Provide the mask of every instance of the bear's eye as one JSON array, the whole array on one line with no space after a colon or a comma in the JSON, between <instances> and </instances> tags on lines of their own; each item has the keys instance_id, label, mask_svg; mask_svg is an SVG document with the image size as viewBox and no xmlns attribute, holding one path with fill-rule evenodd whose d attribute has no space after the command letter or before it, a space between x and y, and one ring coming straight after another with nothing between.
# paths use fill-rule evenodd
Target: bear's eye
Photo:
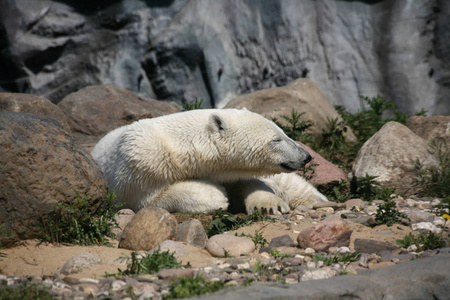
<instances>
[{"instance_id":1,"label":"bear's eye","mask_svg":"<svg viewBox=\"0 0 450 300\"><path fill-rule=\"evenodd\" d=\"M272 140L273 142L278 143L282 141L283 140L279 137L274 137Z\"/></svg>"}]
</instances>

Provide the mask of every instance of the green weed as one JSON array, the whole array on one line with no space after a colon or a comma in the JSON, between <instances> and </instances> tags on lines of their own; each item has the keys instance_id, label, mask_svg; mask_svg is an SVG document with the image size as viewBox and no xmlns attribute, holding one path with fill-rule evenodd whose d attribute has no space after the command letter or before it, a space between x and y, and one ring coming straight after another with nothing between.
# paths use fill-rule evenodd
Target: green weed
<instances>
[{"instance_id":1,"label":"green weed","mask_svg":"<svg viewBox=\"0 0 450 300\"><path fill-rule=\"evenodd\" d=\"M385 202L378 207L375 217L375 223L372 225L375 226L385 224L390 227L395 224L409 225L409 218L404 214L395 209L396 205L395 201L391 199L387 200Z\"/></svg>"},{"instance_id":2,"label":"green weed","mask_svg":"<svg viewBox=\"0 0 450 300\"><path fill-rule=\"evenodd\" d=\"M256 230L254 235L241 233L239 236L242 237L246 237L250 238L254 242L255 246L263 247L268 244L267 238L266 240L263 235ZM238 236L237 232L235 235Z\"/></svg>"},{"instance_id":3,"label":"green weed","mask_svg":"<svg viewBox=\"0 0 450 300\"><path fill-rule=\"evenodd\" d=\"M430 231L428 234L422 233L416 236L415 236L410 233L403 238L396 241L398 245L404 248L407 248L412 245L416 245L419 251L430 249L435 249L442 248L446 246L446 242L443 237L441 232L440 234L436 234Z\"/></svg>"},{"instance_id":4,"label":"green weed","mask_svg":"<svg viewBox=\"0 0 450 300\"><path fill-rule=\"evenodd\" d=\"M214 211L211 224L209 226L206 231L208 237L218 234L222 234L226 231L230 231L235 230L241 227L247 226L253 223L261 221L266 221L275 222L276 220L267 216L263 215L261 211L256 211L250 215L244 216L235 216L227 212L222 209L217 209L219 210Z\"/></svg>"},{"instance_id":5,"label":"green weed","mask_svg":"<svg viewBox=\"0 0 450 300\"><path fill-rule=\"evenodd\" d=\"M323 265L328 266L341 262L347 263L354 262L359 260L361 256L362 255L357 252L353 252L355 253L347 253L343 254L337 253L335 255L331 256L323 256L319 255L313 256L313 261L317 262L319 261L323 261Z\"/></svg>"},{"instance_id":6,"label":"green weed","mask_svg":"<svg viewBox=\"0 0 450 300\"><path fill-rule=\"evenodd\" d=\"M25 282L22 284L14 286L10 286L0 287L0 299L17 300L29 299L38 300L49 300L57 298L50 293L50 288L44 286L40 284Z\"/></svg>"},{"instance_id":7,"label":"green weed","mask_svg":"<svg viewBox=\"0 0 450 300\"><path fill-rule=\"evenodd\" d=\"M436 154L438 161L438 166L425 168L419 160L414 161L415 173L414 183L421 188L419 194L421 196L442 197L446 197L450 195L450 151L449 146L446 141L434 141L430 144Z\"/></svg>"},{"instance_id":8,"label":"green weed","mask_svg":"<svg viewBox=\"0 0 450 300\"><path fill-rule=\"evenodd\" d=\"M191 101L192 102L187 102L183 104L183 111L185 111L201 109L203 107L201 107L204 100L203 98L201 99L196 98Z\"/></svg>"},{"instance_id":9,"label":"green weed","mask_svg":"<svg viewBox=\"0 0 450 300\"><path fill-rule=\"evenodd\" d=\"M450 214L450 195L445 197L444 197L439 204L435 205L432 206L432 212L439 216L442 216L446 214Z\"/></svg>"},{"instance_id":10,"label":"green weed","mask_svg":"<svg viewBox=\"0 0 450 300\"><path fill-rule=\"evenodd\" d=\"M342 203L353 198L359 198L365 201L381 200L385 200L391 199L391 195L395 192L394 188L379 187L381 186L376 180L377 176L371 176L367 175L363 177L357 177L353 175L349 183L344 180L332 182L326 186L319 186L318 190L323 194L331 201Z\"/></svg>"},{"instance_id":11,"label":"green weed","mask_svg":"<svg viewBox=\"0 0 450 300\"><path fill-rule=\"evenodd\" d=\"M286 258L292 256L288 254L280 254L282 253L278 250L271 250L270 249L269 254L276 259L280 258L281 259Z\"/></svg>"},{"instance_id":12,"label":"green weed","mask_svg":"<svg viewBox=\"0 0 450 300\"><path fill-rule=\"evenodd\" d=\"M122 276L130 276L144 274L154 274L164 269L170 269L183 268L185 267L190 268L190 265L182 265L182 263L178 262L176 257L174 255L175 252L171 253L168 251L160 251L160 248L154 250L152 254L147 254L144 256L139 257L139 253L135 251L131 252L131 256L124 256L117 259L121 262L125 261L127 264L127 269L125 270L118 269L118 273L107 273L104 275L108 277L111 276L115 277Z\"/></svg>"},{"instance_id":13,"label":"green weed","mask_svg":"<svg viewBox=\"0 0 450 300\"><path fill-rule=\"evenodd\" d=\"M188 298L204 294L211 293L218 291L226 287L224 281L218 281L210 282L200 275L196 276L192 276L180 277L175 281L171 282L168 294L164 295L164 299L171 299Z\"/></svg>"},{"instance_id":14,"label":"green weed","mask_svg":"<svg viewBox=\"0 0 450 300\"><path fill-rule=\"evenodd\" d=\"M114 218L117 211L122 205L116 202L116 197L114 193L108 193L103 203L92 202L89 197L76 198L75 203L62 203L55 205L55 211L46 217L41 219L42 227L42 231L41 240L53 243L67 243L83 245L111 245L106 237L115 238L115 234L111 230L116 227L117 229L118 225Z\"/></svg>"},{"instance_id":15,"label":"green weed","mask_svg":"<svg viewBox=\"0 0 450 300\"><path fill-rule=\"evenodd\" d=\"M285 133L289 137L295 141L299 141L306 142L312 141L312 137L305 133L306 129L307 129L313 125L312 121L308 120L304 121L299 119L306 113L304 112L298 112L292 108L290 116L281 115L280 117L286 121L289 125L283 126L275 117L271 120L280 127Z\"/></svg>"}]
</instances>

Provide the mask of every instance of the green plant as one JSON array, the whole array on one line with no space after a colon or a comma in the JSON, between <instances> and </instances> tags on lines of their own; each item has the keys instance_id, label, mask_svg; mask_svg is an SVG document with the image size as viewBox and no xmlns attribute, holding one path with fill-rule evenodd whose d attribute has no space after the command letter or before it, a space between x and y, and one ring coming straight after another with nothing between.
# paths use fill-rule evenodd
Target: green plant
<instances>
[{"instance_id":1,"label":"green plant","mask_svg":"<svg viewBox=\"0 0 450 300\"><path fill-rule=\"evenodd\" d=\"M247 226L253 223L260 221L267 221L274 222L277 220L264 215L258 210L250 215L244 216L235 216L227 212L222 209L217 209L219 210L214 211L212 217L212 221L206 231L208 237L218 234L220 234L226 231L230 231L235 230L241 227Z\"/></svg>"},{"instance_id":2,"label":"green plant","mask_svg":"<svg viewBox=\"0 0 450 300\"><path fill-rule=\"evenodd\" d=\"M414 161L415 175L414 182L420 189L419 195L423 196L442 197L446 197L450 195L450 151L449 146L446 141L431 141L431 147L434 151L438 160L438 165L426 168L419 160Z\"/></svg>"},{"instance_id":3,"label":"green plant","mask_svg":"<svg viewBox=\"0 0 450 300\"><path fill-rule=\"evenodd\" d=\"M415 237L411 232L403 238L396 241L399 246L406 248L414 244L418 249L420 251L430 249L436 249L445 247L446 243L442 235L442 230L440 234L436 234L431 231L427 233L429 234L421 233Z\"/></svg>"},{"instance_id":4,"label":"green plant","mask_svg":"<svg viewBox=\"0 0 450 300\"><path fill-rule=\"evenodd\" d=\"M152 254L147 254L144 256L139 257L139 253L135 251L131 252L131 256L124 256L119 258L120 262L126 261L127 265L127 269L125 270L118 269L118 273L106 273L105 276L112 276L116 277L121 276L127 276L143 274L153 274L158 272L164 269L173 269L186 267L190 269L190 265L182 265L177 259L174 255L175 252L171 253L167 250L162 252L159 247L154 250Z\"/></svg>"},{"instance_id":5,"label":"green plant","mask_svg":"<svg viewBox=\"0 0 450 300\"><path fill-rule=\"evenodd\" d=\"M188 298L203 294L212 293L225 288L225 283L222 281L218 281L210 282L200 275L192 276L180 277L176 280L171 283L169 289L169 294L164 295L164 299L169 299Z\"/></svg>"},{"instance_id":6,"label":"green plant","mask_svg":"<svg viewBox=\"0 0 450 300\"><path fill-rule=\"evenodd\" d=\"M353 252L355 253L347 253L343 254L337 253L335 255L331 256L320 256L322 255L313 256L313 261L317 262L318 261L323 261L324 266L329 266L336 263L342 262L347 263L354 262L359 260L361 256L362 255L357 252Z\"/></svg>"},{"instance_id":7,"label":"green plant","mask_svg":"<svg viewBox=\"0 0 450 300\"><path fill-rule=\"evenodd\" d=\"M119 226L114 218L117 211L121 204L116 202L116 197L114 193L108 193L104 201L100 203L93 201L88 197L77 198L74 203L61 203L55 205L55 211L50 214L45 218L41 218L42 228L41 240L54 243L69 243L83 245L110 245L109 241L107 237L115 238L115 234L111 230Z\"/></svg>"},{"instance_id":8,"label":"green plant","mask_svg":"<svg viewBox=\"0 0 450 300\"><path fill-rule=\"evenodd\" d=\"M280 254L282 253L278 250L271 250L270 249L269 254L276 259L281 258L281 259L286 258L292 256L288 254Z\"/></svg>"},{"instance_id":9,"label":"green plant","mask_svg":"<svg viewBox=\"0 0 450 300\"><path fill-rule=\"evenodd\" d=\"M196 98L191 101L192 102L187 102L183 104L183 111L187 111L192 110L201 109L202 104L204 100L203 98L201 99Z\"/></svg>"},{"instance_id":10,"label":"green plant","mask_svg":"<svg viewBox=\"0 0 450 300\"><path fill-rule=\"evenodd\" d=\"M242 237L246 237L250 238L254 242L255 246L258 246L263 247L268 244L267 238L266 240L263 235L256 230L254 235L241 233L239 236ZM238 236L237 233L234 235Z\"/></svg>"},{"instance_id":11,"label":"green plant","mask_svg":"<svg viewBox=\"0 0 450 300\"><path fill-rule=\"evenodd\" d=\"M337 181L333 181L326 186L319 186L318 190L323 194L331 201L342 203L353 198L360 198L365 201L380 200L386 200L391 199L392 194L394 194L395 190L394 188L378 187L381 185L376 180L376 176L367 175L363 177L356 177L354 174L349 184L346 180Z\"/></svg>"},{"instance_id":12,"label":"green plant","mask_svg":"<svg viewBox=\"0 0 450 300\"><path fill-rule=\"evenodd\" d=\"M410 219L406 215L402 213L395 209L396 205L395 201L391 199L383 201L385 202L379 206L376 213L375 217L375 221L373 225L374 226L385 224L388 226L392 226L393 224L397 224L399 223L405 225L409 225L408 220Z\"/></svg>"},{"instance_id":13,"label":"green plant","mask_svg":"<svg viewBox=\"0 0 450 300\"><path fill-rule=\"evenodd\" d=\"M0 287L0 299L17 300L29 299L38 300L46 300L57 299L50 292L50 288L44 286L40 284L25 282L24 283L16 286L12 286Z\"/></svg>"},{"instance_id":14,"label":"green plant","mask_svg":"<svg viewBox=\"0 0 450 300\"><path fill-rule=\"evenodd\" d=\"M289 125L283 126L275 117L271 120L280 127L284 131L287 136L296 141L301 141L305 142L312 141L312 137L304 132L314 124L309 120L303 121L299 119L306 113L304 112L298 112L292 108L291 112L291 116L280 115L280 117L286 121Z\"/></svg>"},{"instance_id":15,"label":"green plant","mask_svg":"<svg viewBox=\"0 0 450 300\"><path fill-rule=\"evenodd\" d=\"M342 158L345 154L346 150L345 146L346 144L344 133L348 130L343 121L341 121L337 118L331 119L327 116L327 130L323 130L318 147L322 153L334 163L342 163Z\"/></svg>"}]
</instances>

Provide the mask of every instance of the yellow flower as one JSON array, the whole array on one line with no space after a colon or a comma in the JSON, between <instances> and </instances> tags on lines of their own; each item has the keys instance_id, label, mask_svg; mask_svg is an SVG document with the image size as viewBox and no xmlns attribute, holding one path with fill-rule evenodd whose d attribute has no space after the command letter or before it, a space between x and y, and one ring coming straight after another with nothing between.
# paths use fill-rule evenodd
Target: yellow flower
<instances>
[{"instance_id":1,"label":"yellow flower","mask_svg":"<svg viewBox=\"0 0 450 300\"><path fill-rule=\"evenodd\" d=\"M442 216L442 217L448 220L450 220L450 215L446 214L445 214L443 215Z\"/></svg>"}]
</instances>

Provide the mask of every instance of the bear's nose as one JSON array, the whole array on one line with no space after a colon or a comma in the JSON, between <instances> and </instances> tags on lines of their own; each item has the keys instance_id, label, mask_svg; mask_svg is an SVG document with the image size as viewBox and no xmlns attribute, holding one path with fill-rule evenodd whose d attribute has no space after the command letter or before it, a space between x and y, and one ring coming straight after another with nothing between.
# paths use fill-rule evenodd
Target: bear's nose
<instances>
[{"instance_id":1,"label":"bear's nose","mask_svg":"<svg viewBox=\"0 0 450 300\"><path fill-rule=\"evenodd\" d=\"M309 163L312 159L312 157L311 156L308 152L305 160L305 164Z\"/></svg>"}]
</instances>

